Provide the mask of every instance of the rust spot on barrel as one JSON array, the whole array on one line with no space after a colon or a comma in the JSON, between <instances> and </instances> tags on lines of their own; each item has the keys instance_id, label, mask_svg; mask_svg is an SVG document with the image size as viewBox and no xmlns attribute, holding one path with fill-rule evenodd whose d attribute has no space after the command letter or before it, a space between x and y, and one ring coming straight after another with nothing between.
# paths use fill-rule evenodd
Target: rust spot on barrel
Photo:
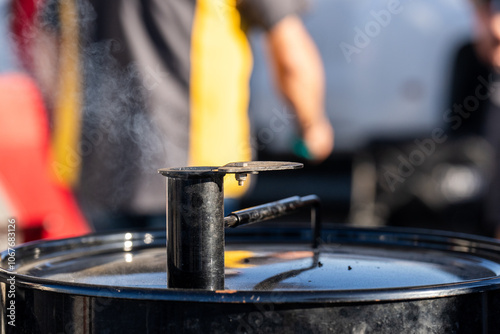
<instances>
[{"instance_id":1,"label":"rust spot on barrel","mask_svg":"<svg viewBox=\"0 0 500 334\"><path fill-rule=\"evenodd\" d=\"M223 293L232 294L237 292L237 290L216 290L215 293Z\"/></svg>"}]
</instances>

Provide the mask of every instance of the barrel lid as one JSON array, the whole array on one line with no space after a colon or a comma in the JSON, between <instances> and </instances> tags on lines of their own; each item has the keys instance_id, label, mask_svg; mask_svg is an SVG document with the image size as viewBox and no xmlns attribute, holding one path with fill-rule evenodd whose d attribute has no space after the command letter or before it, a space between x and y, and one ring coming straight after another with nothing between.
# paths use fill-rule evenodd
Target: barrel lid
<instances>
[{"instance_id":1,"label":"barrel lid","mask_svg":"<svg viewBox=\"0 0 500 334\"><path fill-rule=\"evenodd\" d=\"M97 295L120 298L175 299L197 301L260 302L339 302L428 298L496 289L500 288L500 243L492 239L441 232L383 229L363 229L340 227L323 232L323 241L317 250L299 241L292 243L256 242L248 243L242 242L242 235L228 236L225 257L225 290L213 292L205 291L169 289L166 282L166 240L164 232L128 232L88 236L70 239L38 242L23 245L16 249L16 283L34 288L69 293ZM9 254L5 250L1 255L0 277L7 278L13 274L7 267Z\"/></svg>"}]
</instances>

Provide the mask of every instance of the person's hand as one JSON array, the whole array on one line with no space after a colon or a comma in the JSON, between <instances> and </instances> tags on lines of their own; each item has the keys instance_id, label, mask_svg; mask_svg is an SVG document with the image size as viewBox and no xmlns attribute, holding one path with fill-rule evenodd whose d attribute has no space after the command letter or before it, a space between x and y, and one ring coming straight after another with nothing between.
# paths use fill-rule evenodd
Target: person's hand
<instances>
[{"instance_id":1,"label":"person's hand","mask_svg":"<svg viewBox=\"0 0 500 334\"><path fill-rule=\"evenodd\" d=\"M312 156L312 160L316 162L320 162L326 159L331 153L333 149L334 145L334 131L328 119L322 118L312 123L308 124L302 128L303 134L303 140L308 152Z\"/></svg>"}]
</instances>

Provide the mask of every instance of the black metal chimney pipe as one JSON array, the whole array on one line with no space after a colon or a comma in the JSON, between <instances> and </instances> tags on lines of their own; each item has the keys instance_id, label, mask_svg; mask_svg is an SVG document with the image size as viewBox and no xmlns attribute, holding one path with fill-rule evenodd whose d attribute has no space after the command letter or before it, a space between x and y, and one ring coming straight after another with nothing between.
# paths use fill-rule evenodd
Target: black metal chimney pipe
<instances>
[{"instance_id":1,"label":"black metal chimney pipe","mask_svg":"<svg viewBox=\"0 0 500 334\"><path fill-rule=\"evenodd\" d=\"M214 173L209 175L197 174L177 176L173 175L168 178L167 193L167 253L168 287L213 290L224 290L224 239L223 206L223 174Z\"/></svg>"},{"instance_id":2,"label":"black metal chimney pipe","mask_svg":"<svg viewBox=\"0 0 500 334\"><path fill-rule=\"evenodd\" d=\"M288 162L260 162L247 162L231 163L221 167L187 167L162 169L158 172L167 177L167 282L169 288L215 290L224 290L224 252L223 179L226 174L233 174L241 185L246 179L248 174L255 174L263 171L297 169L303 167L303 164Z\"/></svg>"}]
</instances>

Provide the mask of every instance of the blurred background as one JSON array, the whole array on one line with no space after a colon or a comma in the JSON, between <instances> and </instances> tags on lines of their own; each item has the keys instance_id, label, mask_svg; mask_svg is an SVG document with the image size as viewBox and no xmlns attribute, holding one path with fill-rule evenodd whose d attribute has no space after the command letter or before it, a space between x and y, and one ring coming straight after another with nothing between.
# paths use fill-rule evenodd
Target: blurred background
<instances>
[{"instance_id":1,"label":"blurred background","mask_svg":"<svg viewBox=\"0 0 500 334\"><path fill-rule=\"evenodd\" d=\"M314 164L305 159L292 112L279 96L270 78L270 71L262 32L253 32L250 36L254 57L249 114L252 128L252 146L257 160L301 161L307 164L303 170L289 173L271 173L259 175L240 205L246 207L295 195L317 194L322 200L325 222L366 226L406 226L493 235L483 218L484 204L493 168L493 148L484 140L484 125L487 100L477 97L477 87L487 87L491 82L490 69L479 60L474 51L475 34L474 8L469 0L429 0L407 1L381 0L313 0L303 19L320 52L325 67L326 81L326 111L335 130L335 152L321 164ZM0 155L0 229L5 230L8 217L23 217L23 207L12 199L12 189L23 186L31 193L36 185L12 181L7 165L19 169L19 164L4 147ZM9 1L0 1L0 70L3 77L23 71L20 59L14 55L10 30ZM34 218L25 229L30 236L30 229L54 229L54 220L47 227L46 218ZM63 200L65 207L76 205L68 196L68 189L58 189L55 201ZM12 137L28 136L28 127L19 124ZM13 110L3 103L0 120L6 121ZM308 217L287 217L283 221L305 221ZM70 213L59 218L80 220L79 215ZM10 140L0 132L0 141L5 143ZM75 234L87 231L77 228ZM33 235L45 236L39 231Z\"/></svg>"},{"instance_id":2,"label":"blurred background","mask_svg":"<svg viewBox=\"0 0 500 334\"><path fill-rule=\"evenodd\" d=\"M325 67L327 82L326 107L335 131L335 152L329 159L319 166L309 165L301 172L300 178L293 174L260 175L256 187L247 198L249 204L295 194L316 193L323 199L328 221L370 226L391 225L433 228L475 233L488 233L482 218L483 206L492 160L491 149L484 138L485 100L456 129L448 111L456 104L463 105L468 96L474 96L476 87L480 86L479 75L488 78L489 69L477 59L474 50L474 11L471 2L466 0L437 0L401 1L400 11L384 21L377 21L377 13L386 10L393 1L314 0L304 20L321 53ZM269 67L264 56L262 34L252 35L255 62L251 85L250 111L259 159L297 159L293 144L298 135L292 125L279 132L269 133L271 119L289 111L277 95L269 79ZM424 160L403 182L393 180L387 172L399 167L401 159L408 160L412 151L421 149L414 141L432 138L434 129L443 129L448 139L435 144L435 149ZM394 190L388 188L388 179L396 185ZM383 22L375 30L373 22Z\"/></svg>"}]
</instances>

